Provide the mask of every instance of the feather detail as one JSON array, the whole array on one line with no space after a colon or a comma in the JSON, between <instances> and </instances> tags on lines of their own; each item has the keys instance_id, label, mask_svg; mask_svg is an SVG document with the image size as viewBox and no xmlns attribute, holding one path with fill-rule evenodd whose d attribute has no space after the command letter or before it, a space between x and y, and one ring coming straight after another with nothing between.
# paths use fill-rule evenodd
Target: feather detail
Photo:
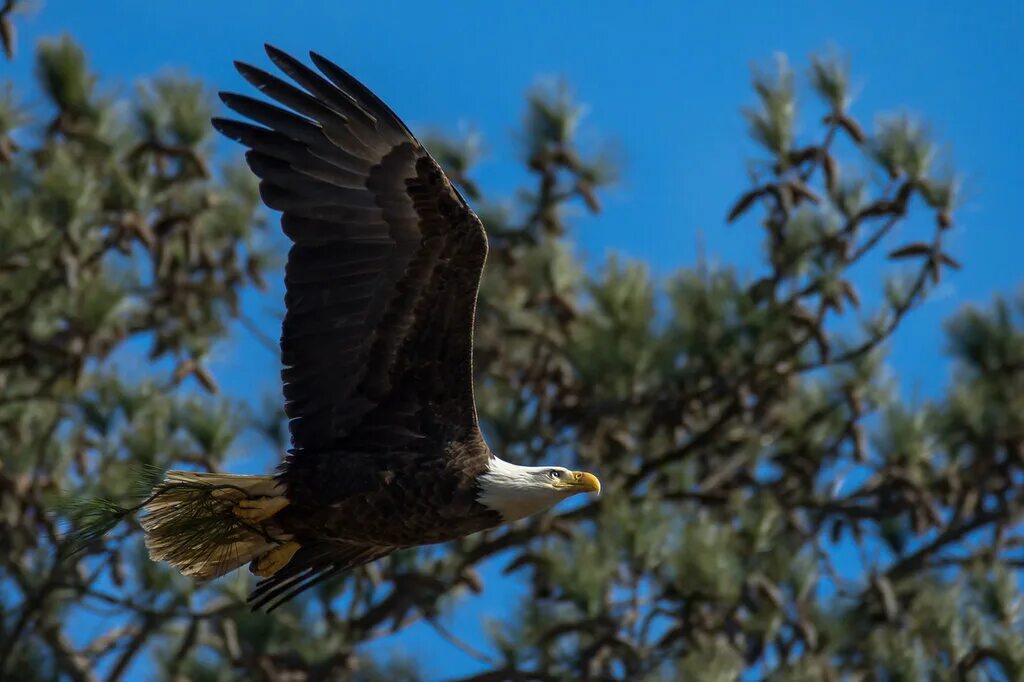
<instances>
[{"instance_id":1,"label":"feather detail","mask_svg":"<svg viewBox=\"0 0 1024 682\"><path fill-rule=\"evenodd\" d=\"M250 476L178 471L169 471L165 480L154 489L151 498L142 506L145 513L141 521L150 558L155 561L166 561L180 570L184 575L200 580L215 578L254 560L290 538L270 523L254 524L239 518L234 512L235 505L242 499L283 495L284 491L271 476Z\"/></svg>"}]
</instances>

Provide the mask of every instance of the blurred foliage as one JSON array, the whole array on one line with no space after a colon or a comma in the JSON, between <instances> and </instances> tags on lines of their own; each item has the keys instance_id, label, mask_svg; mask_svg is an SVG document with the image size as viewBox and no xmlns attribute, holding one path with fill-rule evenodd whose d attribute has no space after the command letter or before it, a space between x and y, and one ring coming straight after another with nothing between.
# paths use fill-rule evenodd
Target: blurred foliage
<instances>
[{"instance_id":1,"label":"blurred foliage","mask_svg":"<svg viewBox=\"0 0 1024 682\"><path fill-rule=\"evenodd\" d=\"M45 106L26 108L27 94L0 87L0 598L0 678L122 680L142 656L167 680L414 680L443 677L443 661L375 660L360 646L422 621L480 664L467 680L820 680L1023 679L1020 581L1024 468L1024 298L966 310L947 325L954 372L947 394L919 405L902 402L882 356L886 342L956 262L946 251L957 184L933 169L935 143L913 117L881 118L870 133L850 114L849 76L842 58L813 57L806 78L784 62L754 75L755 105L745 112L754 139L766 152L727 218L743 238L761 238L764 262L753 278L702 263L656 282L642 265L613 257L599 267L584 267L571 248L572 216L600 210L599 195L616 173L602 155L578 148L579 107L563 85L529 92L521 144L527 183L512 201L494 201L470 179L481 142L437 139L428 142L477 205L492 238L477 331L478 401L491 447L517 463L564 461L600 473L607 493L583 504L446 545L404 552L324 585L270 617L245 611L246 574L198 587L146 559L134 524L66 561L55 516L60 490L122 501L139 465L218 468L246 428L281 441L280 407L254 421L218 392L205 360L239 310L240 293L270 277L254 181L236 166L211 171L208 93L202 84L175 76L149 80L125 101L102 92L79 47L66 38L41 44L35 59ZM446 630L439 616L460 593L490 589L475 569L495 556L530 595L514 611L490 614L485 651ZM855 274L865 262L891 271L885 282ZM801 130L797 113L821 120ZM815 100L797 107L804 84Z\"/></svg>"}]
</instances>

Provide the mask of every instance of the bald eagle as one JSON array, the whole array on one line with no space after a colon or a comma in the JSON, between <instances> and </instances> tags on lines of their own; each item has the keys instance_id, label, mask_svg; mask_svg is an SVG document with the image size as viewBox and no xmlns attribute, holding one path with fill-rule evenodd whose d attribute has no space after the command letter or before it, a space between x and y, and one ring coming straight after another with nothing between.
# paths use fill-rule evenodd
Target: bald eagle
<instances>
[{"instance_id":1,"label":"bald eagle","mask_svg":"<svg viewBox=\"0 0 1024 682\"><path fill-rule=\"evenodd\" d=\"M247 564L262 578L249 598L255 608L273 608L332 575L374 561L401 548L448 541L538 513L575 494L601 491L596 476L555 466L521 466L504 461L487 447L479 426L473 392L473 332L478 289L488 244L482 223L440 167L397 116L377 96L341 68L313 52L309 55L318 72L270 45L266 53L292 83L245 63L235 63L242 76L275 104L239 94L221 93L223 104L252 123L215 117L215 129L247 147L246 162L259 179L263 203L282 213L281 226L292 243L285 270L286 308L281 341L282 379L292 447L275 475L255 476L170 471L144 504L142 523L150 558L169 562L186 575L205 581Z\"/></svg>"}]
</instances>

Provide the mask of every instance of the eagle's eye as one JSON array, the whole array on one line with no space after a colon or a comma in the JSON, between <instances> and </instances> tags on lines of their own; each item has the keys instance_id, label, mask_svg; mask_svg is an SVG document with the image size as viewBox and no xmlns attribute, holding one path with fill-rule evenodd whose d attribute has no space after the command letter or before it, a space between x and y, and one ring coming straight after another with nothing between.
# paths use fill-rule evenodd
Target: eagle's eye
<instances>
[{"instance_id":1,"label":"eagle's eye","mask_svg":"<svg viewBox=\"0 0 1024 682\"><path fill-rule=\"evenodd\" d=\"M556 480L561 478L561 472L556 469L551 469L546 473L550 478Z\"/></svg>"}]
</instances>

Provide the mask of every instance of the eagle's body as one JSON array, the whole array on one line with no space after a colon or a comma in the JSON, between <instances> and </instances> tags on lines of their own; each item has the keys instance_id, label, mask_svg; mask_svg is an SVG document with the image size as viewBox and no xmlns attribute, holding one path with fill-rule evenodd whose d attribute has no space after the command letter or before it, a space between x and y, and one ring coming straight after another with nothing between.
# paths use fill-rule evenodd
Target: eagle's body
<instances>
[{"instance_id":1,"label":"eagle's body","mask_svg":"<svg viewBox=\"0 0 1024 682\"><path fill-rule=\"evenodd\" d=\"M383 545L397 548L448 541L499 525L503 520L501 514L478 501L480 476L485 473L488 459L479 457L472 446L458 445L462 453L451 453L446 457L437 457L430 453L410 457L403 454L380 457L342 457L337 460L352 465L338 467L322 479L326 481L345 482L332 489L313 482L297 481L292 487L308 497L288 495L294 501L274 519L282 528L304 543L310 543L327 536L333 541L365 545Z\"/></svg>"},{"instance_id":2,"label":"eagle's body","mask_svg":"<svg viewBox=\"0 0 1024 682\"><path fill-rule=\"evenodd\" d=\"M270 46L267 54L295 85L252 66L237 64L239 72L277 105L237 94L221 94L224 104L254 123L214 118L217 130L248 147L247 163L259 178L263 203L282 212L282 228L293 243L285 270L286 312L281 340L285 404L293 446L274 478L173 472L155 490L143 521L151 557L169 561L190 576L210 579L252 560L254 572L267 577L252 595L257 606L279 603L331 575L406 547L447 541L536 513L575 493L600 490L595 476L558 467L522 467L499 460L486 445L478 424L473 393L472 345L477 293L488 247L483 225L434 160L392 111L365 87L334 64L311 53L317 72Z\"/></svg>"}]
</instances>

